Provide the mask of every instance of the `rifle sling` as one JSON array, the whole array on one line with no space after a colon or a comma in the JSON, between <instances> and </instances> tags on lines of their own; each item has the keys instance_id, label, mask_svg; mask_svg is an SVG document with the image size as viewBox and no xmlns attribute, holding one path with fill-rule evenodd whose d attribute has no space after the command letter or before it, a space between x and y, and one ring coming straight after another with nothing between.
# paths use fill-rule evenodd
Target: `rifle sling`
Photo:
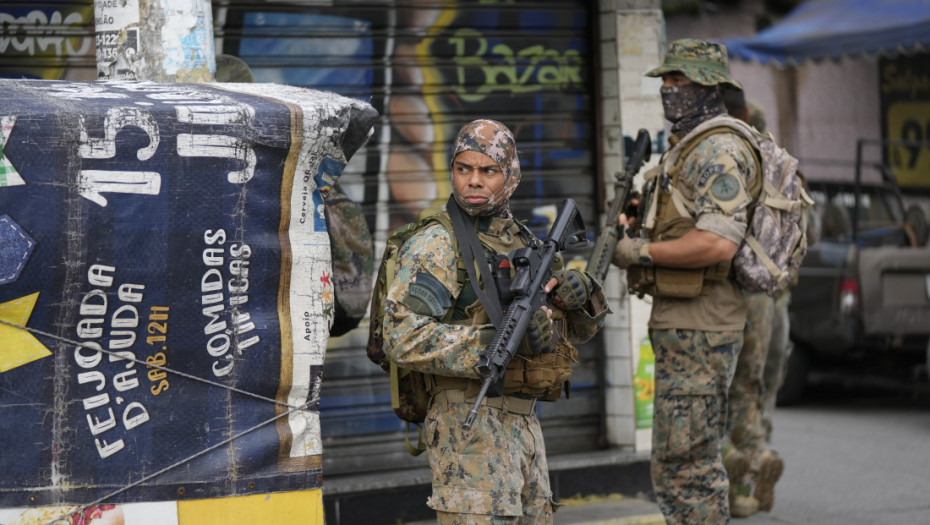
<instances>
[{"instance_id":1,"label":"rifle sling","mask_svg":"<svg viewBox=\"0 0 930 525\"><path fill-rule=\"evenodd\" d=\"M499 299L498 290L482 246L470 217L455 201L454 196L450 195L447 207L463 258L465 267L474 290L486 311L495 328L499 328L503 317L503 311ZM476 264L481 275L481 280L487 292L481 288L475 270Z\"/></svg>"}]
</instances>

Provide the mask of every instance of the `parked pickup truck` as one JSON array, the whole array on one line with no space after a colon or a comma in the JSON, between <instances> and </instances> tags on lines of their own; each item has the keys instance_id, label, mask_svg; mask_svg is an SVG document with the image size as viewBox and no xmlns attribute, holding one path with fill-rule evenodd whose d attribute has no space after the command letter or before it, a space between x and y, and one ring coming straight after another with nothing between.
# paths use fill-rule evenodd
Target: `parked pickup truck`
<instances>
[{"instance_id":1,"label":"parked pickup truck","mask_svg":"<svg viewBox=\"0 0 930 525\"><path fill-rule=\"evenodd\" d=\"M920 207L914 204L906 210L899 189L890 178L883 183L857 185L850 182L809 182L810 193L815 201L813 228L818 237L800 267L798 284L793 288L789 310L791 336L794 346L785 382L779 393L779 404L788 404L799 401L812 372L865 374L873 378L907 381L925 373L930 349L930 250L927 246L927 220Z\"/></svg>"}]
</instances>

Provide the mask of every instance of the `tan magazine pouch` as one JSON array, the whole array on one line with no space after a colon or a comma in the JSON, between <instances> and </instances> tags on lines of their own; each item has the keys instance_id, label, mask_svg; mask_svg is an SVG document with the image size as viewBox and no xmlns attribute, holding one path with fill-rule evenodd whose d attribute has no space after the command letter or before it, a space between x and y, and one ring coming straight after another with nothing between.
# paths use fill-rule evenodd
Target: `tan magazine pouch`
<instances>
[{"instance_id":1,"label":"tan magazine pouch","mask_svg":"<svg viewBox=\"0 0 930 525\"><path fill-rule=\"evenodd\" d=\"M556 394L552 400L558 399L562 384L571 379L573 364L577 362L578 352L570 343L563 339L554 344L553 352L530 356L516 355L513 359L505 377L504 390L506 394L525 394L545 400L550 400L545 398L546 394Z\"/></svg>"}]
</instances>

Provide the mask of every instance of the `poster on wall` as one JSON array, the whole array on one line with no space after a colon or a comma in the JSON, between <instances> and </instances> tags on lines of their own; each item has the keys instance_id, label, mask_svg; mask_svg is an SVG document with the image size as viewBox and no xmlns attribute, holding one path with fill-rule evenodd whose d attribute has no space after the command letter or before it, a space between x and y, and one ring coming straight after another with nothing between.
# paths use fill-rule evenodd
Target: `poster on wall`
<instances>
[{"instance_id":1,"label":"poster on wall","mask_svg":"<svg viewBox=\"0 0 930 525\"><path fill-rule=\"evenodd\" d=\"M0 78L36 78L79 81L96 79L95 57L94 10L92 2L44 2L36 0L28 2L0 2L0 54L3 58L0 68Z\"/></svg>"},{"instance_id":2,"label":"poster on wall","mask_svg":"<svg viewBox=\"0 0 930 525\"><path fill-rule=\"evenodd\" d=\"M587 214L595 191L591 137L593 114L589 3L572 0L525 10L489 1L478 6L465 2L418 3L400 2L391 7L336 1L325 7L294 7L282 1L230 6L216 24L229 34L241 34L241 38L224 38L218 52L238 56L250 66L257 82L275 82L335 91L347 96L368 99L388 117L374 139L381 148L372 148L363 199L375 215L369 219L376 230L389 231L415 219L426 208L443 208L450 192L448 146L462 125L476 118L498 118L514 132L521 154L522 180L511 203L518 215L531 220L530 228L542 236L549 230L546 218L533 212L536 207L560 202L552 196L572 196ZM561 173L580 174L568 183ZM300 34L289 30L301 26Z\"/></svg>"},{"instance_id":3,"label":"poster on wall","mask_svg":"<svg viewBox=\"0 0 930 525\"><path fill-rule=\"evenodd\" d=\"M894 59L881 59L880 64L880 95L881 99L883 135L890 141L885 150L885 161L901 187L914 188L930 191L930 54L922 53L909 56L901 56Z\"/></svg>"},{"instance_id":4,"label":"poster on wall","mask_svg":"<svg viewBox=\"0 0 930 525\"><path fill-rule=\"evenodd\" d=\"M571 0L541 4L532 9L521 9L508 2L359 2L335 0L323 6L274 0L231 4L215 12L218 55L235 55L249 66L257 82L283 83L337 92L345 96L367 100L384 115L365 151L357 154L340 183L348 195L360 202L379 254L390 231L416 219L425 208L442 208L451 192L450 147L461 125L479 117L500 120L514 132L521 162L521 181L510 203L515 215L540 237L546 235L562 198L571 197L578 203L589 226L598 224L600 163L598 149L603 142L597 133L596 66L592 25L597 19L590 1ZM405 455L384 454L381 448L403 450L405 427L390 408L389 378L379 367L354 360L366 346L365 326L330 341L333 358L328 360L320 403L327 472L344 474L407 469L413 465ZM600 339L585 347L574 375L571 399L538 410L548 432L556 436L550 454L597 447L602 376ZM586 254L580 251L569 256L569 263L583 266Z\"/></svg>"},{"instance_id":5,"label":"poster on wall","mask_svg":"<svg viewBox=\"0 0 930 525\"><path fill-rule=\"evenodd\" d=\"M355 151L368 140L376 113L367 103L324 92L267 84L181 84L0 80L0 437L0 509L33 509L64 502L104 516L123 503L178 501L320 488L322 467L318 396L324 355L333 313L332 269L323 206L326 195Z\"/></svg>"}]
</instances>

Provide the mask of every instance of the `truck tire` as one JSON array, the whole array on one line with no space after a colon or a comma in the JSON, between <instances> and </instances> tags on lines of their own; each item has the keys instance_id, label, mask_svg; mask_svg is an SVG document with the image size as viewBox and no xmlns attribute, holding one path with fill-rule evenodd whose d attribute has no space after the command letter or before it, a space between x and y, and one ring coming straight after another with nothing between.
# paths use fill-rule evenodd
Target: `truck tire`
<instances>
[{"instance_id":1,"label":"truck tire","mask_svg":"<svg viewBox=\"0 0 930 525\"><path fill-rule=\"evenodd\" d=\"M852 226L848 211L843 207L833 202L828 202L823 205L823 209L821 215L820 231L822 239L836 241L847 241L852 231Z\"/></svg>"},{"instance_id":2,"label":"truck tire","mask_svg":"<svg viewBox=\"0 0 930 525\"><path fill-rule=\"evenodd\" d=\"M925 247L930 237L930 226L924 209L919 205L915 203L910 205L905 212L906 221L911 225L915 236L916 244L919 247Z\"/></svg>"},{"instance_id":3,"label":"truck tire","mask_svg":"<svg viewBox=\"0 0 930 525\"><path fill-rule=\"evenodd\" d=\"M786 374L784 381L776 396L776 406L787 406L799 404L802 400L807 384L808 377L810 369L811 353L809 349L797 343L793 343L793 348L788 359Z\"/></svg>"}]
</instances>

